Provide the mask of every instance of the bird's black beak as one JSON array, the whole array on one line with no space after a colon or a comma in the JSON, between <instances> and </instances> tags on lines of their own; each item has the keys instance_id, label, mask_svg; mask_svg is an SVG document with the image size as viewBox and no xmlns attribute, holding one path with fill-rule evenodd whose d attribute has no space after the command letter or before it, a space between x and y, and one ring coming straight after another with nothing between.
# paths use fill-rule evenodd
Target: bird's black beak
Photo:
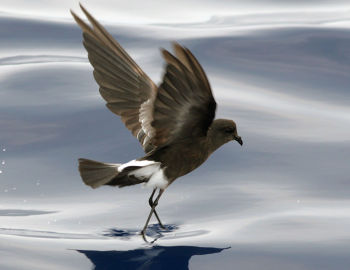
<instances>
[{"instance_id":1,"label":"bird's black beak","mask_svg":"<svg viewBox=\"0 0 350 270\"><path fill-rule=\"evenodd\" d=\"M240 136L235 136L234 139L236 141L242 146L243 144L243 142Z\"/></svg>"}]
</instances>

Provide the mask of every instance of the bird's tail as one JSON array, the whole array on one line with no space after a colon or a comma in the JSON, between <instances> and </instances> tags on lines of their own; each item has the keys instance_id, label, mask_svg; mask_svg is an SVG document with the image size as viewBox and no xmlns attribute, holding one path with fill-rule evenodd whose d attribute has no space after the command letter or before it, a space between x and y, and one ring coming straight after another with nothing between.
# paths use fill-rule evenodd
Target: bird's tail
<instances>
[{"instance_id":1,"label":"bird's tail","mask_svg":"<svg viewBox=\"0 0 350 270\"><path fill-rule=\"evenodd\" d=\"M105 185L113 179L118 176L119 172L118 171L118 167L122 164L105 163L91 160L80 158L79 161L79 171L83 181L87 185L93 188L97 188L101 186L101 185Z\"/></svg>"},{"instance_id":2,"label":"bird's tail","mask_svg":"<svg viewBox=\"0 0 350 270\"><path fill-rule=\"evenodd\" d=\"M79 168L80 174L84 183L89 186L93 188L97 188L103 185L123 187L147 182L160 167L160 165L158 162L150 161L136 161L134 160L130 162L125 164L121 164L105 163L81 158L79 160Z\"/></svg>"}]
</instances>

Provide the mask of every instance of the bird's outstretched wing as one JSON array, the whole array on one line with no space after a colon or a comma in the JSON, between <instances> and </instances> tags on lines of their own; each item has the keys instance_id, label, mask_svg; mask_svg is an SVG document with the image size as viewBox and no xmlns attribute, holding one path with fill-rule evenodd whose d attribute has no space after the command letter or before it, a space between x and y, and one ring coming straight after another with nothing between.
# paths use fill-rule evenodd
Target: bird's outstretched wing
<instances>
[{"instance_id":1,"label":"bird's outstretched wing","mask_svg":"<svg viewBox=\"0 0 350 270\"><path fill-rule=\"evenodd\" d=\"M92 28L84 22L72 11L72 15L83 31L84 45L88 52L89 59L94 69L94 77L100 88L101 95L107 102L107 107L114 113L120 116L125 125L141 143L145 151L148 152L158 147L164 146L186 138L205 136L215 116L216 103L213 97L209 83L204 71L192 53L186 48L174 43L175 56L164 50L162 51L167 64L162 83L158 88L124 50L119 44L81 5L83 11L92 25Z\"/></svg>"},{"instance_id":2,"label":"bird's outstretched wing","mask_svg":"<svg viewBox=\"0 0 350 270\"><path fill-rule=\"evenodd\" d=\"M106 100L108 109L120 116L125 125L140 142L147 153L154 148L150 143L149 137L146 131L142 129L142 124L139 118L141 105L156 95L157 86L152 81L141 69L119 44L87 11L81 4L80 6L83 11L90 22L92 27L81 20L75 13L71 11L74 18L83 31L83 43L88 53L88 57L90 62L94 68L94 76L97 83L99 84L102 97ZM146 127L147 125L147 119L151 119L151 111L143 109L143 116ZM142 106L145 108L151 107L149 106Z\"/></svg>"},{"instance_id":3,"label":"bird's outstretched wing","mask_svg":"<svg viewBox=\"0 0 350 270\"><path fill-rule=\"evenodd\" d=\"M207 78L204 71L192 53L187 49L175 43L174 48L176 57L165 50L162 51L164 57L167 62L166 71L163 78L163 81L159 87L154 102L153 121L150 123L153 129L152 144L158 147L176 142L186 138L206 136L208 129L212 122L215 116L216 104Z\"/></svg>"}]
</instances>

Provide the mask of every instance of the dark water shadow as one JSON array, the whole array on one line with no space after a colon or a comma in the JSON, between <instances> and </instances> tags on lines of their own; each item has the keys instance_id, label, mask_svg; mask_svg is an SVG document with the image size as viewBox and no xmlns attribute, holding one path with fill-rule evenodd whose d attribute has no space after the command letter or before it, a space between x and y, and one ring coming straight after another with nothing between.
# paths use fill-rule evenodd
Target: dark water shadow
<instances>
[{"instance_id":1,"label":"dark water shadow","mask_svg":"<svg viewBox=\"0 0 350 270\"><path fill-rule=\"evenodd\" d=\"M76 250L85 255L94 265L94 270L136 270L134 269L145 270L149 269L156 270L160 269L177 270L189 269L188 266L190 258L195 255L204 255L218 253L227 248L197 247L195 246L153 246L152 248L148 248L122 251L107 251L85 250Z\"/></svg>"}]
</instances>

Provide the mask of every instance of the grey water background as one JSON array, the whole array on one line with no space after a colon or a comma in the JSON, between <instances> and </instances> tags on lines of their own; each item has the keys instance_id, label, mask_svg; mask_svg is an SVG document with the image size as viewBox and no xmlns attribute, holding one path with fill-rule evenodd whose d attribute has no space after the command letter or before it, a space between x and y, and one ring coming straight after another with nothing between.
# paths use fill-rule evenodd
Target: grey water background
<instances>
[{"instance_id":1,"label":"grey water background","mask_svg":"<svg viewBox=\"0 0 350 270\"><path fill-rule=\"evenodd\" d=\"M206 70L218 105L217 117L233 118L245 145L228 144L213 154L202 167L177 181L167 189L158 206L160 216L167 225L167 230L161 231L152 220L149 236L158 240L152 245L145 244L139 235L149 210L147 202L151 190L137 186L121 189L105 187L93 191L82 184L77 169L77 158L82 157L109 162L126 162L142 155L142 149L116 116L106 109L92 75L92 70L81 42L81 32L72 19L53 20L24 16L11 16L5 12L0 14L0 263L0 269L134 269L299 269L349 269L350 261L350 143L350 28L350 12L344 11L337 13L276 13L272 15L216 16L204 22L136 24L106 23L107 28L155 82L160 83L164 65L158 47L171 49L170 42L176 40L191 49Z\"/></svg>"}]
</instances>

